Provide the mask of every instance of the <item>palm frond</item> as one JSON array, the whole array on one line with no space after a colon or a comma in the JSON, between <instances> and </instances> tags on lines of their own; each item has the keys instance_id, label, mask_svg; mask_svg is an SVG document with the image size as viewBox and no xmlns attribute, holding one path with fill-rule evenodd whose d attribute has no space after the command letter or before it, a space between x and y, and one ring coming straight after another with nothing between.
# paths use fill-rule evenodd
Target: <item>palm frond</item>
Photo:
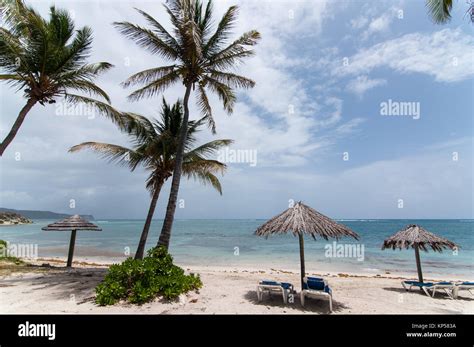
<instances>
[{"instance_id":1,"label":"palm frond","mask_svg":"<svg viewBox=\"0 0 474 347\"><path fill-rule=\"evenodd\" d=\"M194 160L196 161L183 162L183 175L189 179L191 178L199 181L203 184L209 184L213 187L222 195L222 188L219 179L215 176L213 172L218 172L222 173L226 170L226 165L217 161L207 160Z\"/></svg>"},{"instance_id":2,"label":"palm frond","mask_svg":"<svg viewBox=\"0 0 474 347\"><path fill-rule=\"evenodd\" d=\"M83 103L91 107L99 113L99 114L104 116L110 120L121 128L123 127L124 123L123 113L117 110L107 103L96 100L89 97L68 93L64 93L65 101L74 105L78 104Z\"/></svg>"},{"instance_id":3,"label":"palm frond","mask_svg":"<svg viewBox=\"0 0 474 347\"><path fill-rule=\"evenodd\" d=\"M147 118L143 116L133 113L127 112L121 113L119 128L132 138L137 144L141 144L148 143L152 139L157 136L155 129L151 121Z\"/></svg>"},{"instance_id":4,"label":"palm frond","mask_svg":"<svg viewBox=\"0 0 474 347\"><path fill-rule=\"evenodd\" d=\"M114 22L113 24L123 35L132 40L138 45L153 54L157 54L167 59L176 59L179 53L176 49L165 42L157 35L153 31L128 22Z\"/></svg>"},{"instance_id":5,"label":"palm frond","mask_svg":"<svg viewBox=\"0 0 474 347\"><path fill-rule=\"evenodd\" d=\"M131 101L136 101L141 99L145 97L151 97L163 91L178 81L180 77L178 71L174 71L160 78L151 82L145 86L131 93L127 98Z\"/></svg>"},{"instance_id":6,"label":"palm frond","mask_svg":"<svg viewBox=\"0 0 474 347\"><path fill-rule=\"evenodd\" d=\"M228 86L210 77L206 76L204 78L207 87L218 95L223 104L225 110L230 114L233 112L233 108L236 100L236 97L232 89Z\"/></svg>"},{"instance_id":7,"label":"palm frond","mask_svg":"<svg viewBox=\"0 0 474 347\"><path fill-rule=\"evenodd\" d=\"M238 12L238 6L231 6L226 12L223 16L219 23L215 32L211 37L206 43L204 47L204 55L210 55L214 54L218 52L220 48L220 44L226 40L230 37L231 30L234 26L237 18Z\"/></svg>"},{"instance_id":8,"label":"palm frond","mask_svg":"<svg viewBox=\"0 0 474 347\"><path fill-rule=\"evenodd\" d=\"M255 87L255 82L252 80L243 76L238 75L233 73L219 71L217 70L211 70L210 77L224 84L228 85L233 88L243 88L247 89Z\"/></svg>"},{"instance_id":9,"label":"palm frond","mask_svg":"<svg viewBox=\"0 0 474 347\"><path fill-rule=\"evenodd\" d=\"M212 133L215 134L216 132L216 128L212 113L212 109L209 102L208 98L206 94L205 88L203 87L203 83L199 83L197 93L198 93L197 100L197 104L200 110L200 112L204 117Z\"/></svg>"},{"instance_id":10,"label":"palm frond","mask_svg":"<svg viewBox=\"0 0 474 347\"><path fill-rule=\"evenodd\" d=\"M106 160L110 163L115 163L123 166L127 166L133 171L137 167L139 163L143 161L143 156L131 149L121 146L112 144L97 142L85 142L78 145L76 145L70 148L68 152L73 153L85 149L89 149L99 154L101 158Z\"/></svg>"},{"instance_id":11,"label":"palm frond","mask_svg":"<svg viewBox=\"0 0 474 347\"><path fill-rule=\"evenodd\" d=\"M23 77L17 74L0 74L0 80L8 80L23 81L24 79Z\"/></svg>"},{"instance_id":12,"label":"palm frond","mask_svg":"<svg viewBox=\"0 0 474 347\"><path fill-rule=\"evenodd\" d=\"M209 66L219 69L224 69L233 66L236 62L253 55L254 50L246 48L253 46L257 44L261 37L258 31L253 30L245 33L232 43L228 46L220 51L212 55L209 59Z\"/></svg>"},{"instance_id":13,"label":"palm frond","mask_svg":"<svg viewBox=\"0 0 474 347\"><path fill-rule=\"evenodd\" d=\"M155 31L161 40L171 47L176 51L174 52L179 52L180 47L178 43L172 35L156 20L150 15L144 11L137 8L134 9L139 12L142 16L144 16L148 23L152 26L153 26Z\"/></svg>"},{"instance_id":14,"label":"palm frond","mask_svg":"<svg viewBox=\"0 0 474 347\"><path fill-rule=\"evenodd\" d=\"M106 92L94 83L87 80L72 80L71 82L62 84L62 87L68 88L87 93L92 96L99 96L103 98L110 104L110 99Z\"/></svg>"},{"instance_id":15,"label":"palm frond","mask_svg":"<svg viewBox=\"0 0 474 347\"><path fill-rule=\"evenodd\" d=\"M434 22L438 24L443 24L449 22L451 18L451 14L450 13L452 9L453 4L452 0L426 0L426 6L428 9L430 15Z\"/></svg>"},{"instance_id":16,"label":"palm frond","mask_svg":"<svg viewBox=\"0 0 474 347\"><path fill-rule=\"evenodd\" d=\"M231 145L234 141L229 139L222 139L218 140L214 140L197 147L194 149L186 153L185 156L189 157L196 156L204 157L208 156L213 155L219 150L224 147Z\"/></svg>"},{"instance_id":17,"label":"palm frond","mask_svg":"<svg viewBox=\"0 0 474 347\"><path fill-rule=\"evenodd\" d=\"M128 87L132 85L143 84L148 84L174 71L177 65L170 65L168 66L164 66L156 68L153 68L141 71L131 76L124 82L122 84L124 87Z\"/></svg>"}]
</instances>

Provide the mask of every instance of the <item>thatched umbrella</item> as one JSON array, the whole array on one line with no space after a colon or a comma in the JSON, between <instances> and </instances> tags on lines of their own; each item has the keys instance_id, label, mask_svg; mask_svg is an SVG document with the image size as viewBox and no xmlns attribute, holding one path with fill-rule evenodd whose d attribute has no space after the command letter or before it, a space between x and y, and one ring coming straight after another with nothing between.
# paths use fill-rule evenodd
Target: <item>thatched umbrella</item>
<instances>
[{"instance_id":1,"label":"thatched umbrella","mask_svg":"<svg viewBox=\"0 0 474 347\"><path fill-rule=\"evenodd\" d=\"M423 283L423 279L419 251L420 248L427 252L429 246L433 251L442 252L442 250L447 248L454 249L459 248L456 244L446 239L440 237L432 233L417 225L408 225L406 228L396 233L384 241L382 249L388 248L397 249L407 249L411 247L415 250L416 263L419 281Z\"/></svg>"},{"instance_id":2,"label":"thatched umbrella","mask_svg":"<svg viewBox=\"0 0 474 347\"><path fill-rule=\"evenodd\" d=\"M347 227L334 221L328 217L305 205L300 201L292 207L286 210L280 214L274 217L262 225L256 230L255 234L259 236L263 236L267 237L272 234L278 234L291 232L299 237L301 276L301 284L303 288L303 279L305 275L304 244L303 234L309 234L315 241L317 236L319 236L325 239L334 238L337 240L341 237L350 236L358 240L359 236L353 231Z\"/></svg>"},{"instance_id":3,"label":"thatched umbrella","mask_svg":"<svg viewBox=\"0 0 474 347\"><path fill-rule=\"evenodd\" d=\"M101 231L102 229L78 215L74 215L59 221L53 223L41 229L47 231L51 230L62 231L67 231L71 230L71 235L68 256L67 267L72 267L72 262L75 244L76 234L77 230L86 230Z\"/></svg>"}]
</instances>

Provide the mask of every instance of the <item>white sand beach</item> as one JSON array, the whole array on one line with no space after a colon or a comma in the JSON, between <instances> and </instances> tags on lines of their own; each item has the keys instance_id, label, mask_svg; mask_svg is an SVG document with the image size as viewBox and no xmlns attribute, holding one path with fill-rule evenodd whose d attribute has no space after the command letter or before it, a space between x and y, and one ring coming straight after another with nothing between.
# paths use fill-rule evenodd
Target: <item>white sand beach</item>
<instances>
[{"instance_id":1,"label":"white sand beach","mask_svg":"<svg viewBox=\"0 0 474 347\"><path fill-rule=\"evenodd\" d=\"M228 268L210 267L187 267L180 263L187 271L200 274L204 286L199 291L189 293L172 302L159 299L140 306L123 303L106 307L97 306L94 302L94 288L103 278L107 270L107 262L89 263L77 259L74 264L75 268L69 270L64 267L64 260L50 259L39 259L31 263L36 265L21 271L10 271L4 267L0 269L0 313L5 314L25 313L30 314L50 313L117 314L139 313L150 314L328 314L328 305L325 300L308 299L303 309L297 294L293 303L284 304L280 295L265 296L262 302L257 302L256 285L260 278L290 282L299 290L299 275L297 270ZM461 292L457 300L450 299L445 293L437 293L434 299L417 290L406 292L400 283L404 276L333 273L309 273L313 275L325 276L333 290L333 314L474 314L474 296L466 291ZM442 278L427 278L425 280L439 280Z\"/></svg>"}]
</instances>

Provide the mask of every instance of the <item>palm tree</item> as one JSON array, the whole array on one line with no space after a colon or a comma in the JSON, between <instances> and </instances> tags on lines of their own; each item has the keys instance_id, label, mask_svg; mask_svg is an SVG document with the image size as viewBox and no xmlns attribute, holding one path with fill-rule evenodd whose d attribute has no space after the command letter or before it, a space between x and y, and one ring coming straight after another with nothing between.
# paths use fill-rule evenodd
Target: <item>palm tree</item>
<instances>
[{"instance_id":1,"label":"palm tree","mask_svg":"<svg viewBox=\"0 0 474 347\"><path fill-rule=\"evenodd\" d=\"M228 43L229 38L237 17L238 6L231 6L219 22L216 29L213 28L212 16L213 8L210 0L205 7L200 0L169 0L164 7L170 19L173 29L172 34L167 31L164 26L144 11L137 10L147 21L149 28L144 27L127 22L119 22L113 23L122 34L150 52L170 61L170 65L152 68L134 74L124 82L124 86L141 85L142 87L131 93L128 98L132 101L154 96L179 81L183 83L185 90L183 102L184 111L183 124L187 125L189 118L189 100L192 89L197 92L197 105L211 129L215 134L215 125L212 115L212 110L207 95L207 90L216 93L222 102L225 110L231 115L236 99L234 88L251 88L256 84L251 79L235 74L232 70L237 64L254 53L250 47L256 45L261 35L255 30L248 31L232 42ZM184 148L188 127L183 125L179 138L168 205L158 244L168 249L181 177Z\"/></svg>"},{"instance_id":2,"label":"palm tree","mask_svg":"<svg viewBox=\"0 0 474 347\"><path fill-rule=\"evenodd\" d=\"M106 93L92 81L98 76L113 66L105 61L89 65L86 61L89 56L92 42L92 31L88 26L75 31L73 22L67 11L51 7L48 20L41 17L34 9L23 4L22 0L0 0L2 13L5 26L0 28L0 67L3 71L0 75L0 80L7 82L18 90L23 90L26 104L21 110L11 129L0 146L0 157L8 146L12 142L28 113L36 104L55 103L58 97L64 97L66 102L73 104L85 103L112 118L119 116L109 105L110 100ZM70 89L103 98L107 103L83 96L69 93Z\"/></svg>"},{"instance_id":3,"label":"palm tree","mask_svg":"<svg viewBox=\"0 0 474 347\"><path fill-rule=\"evenodd\" d=\"M430 15L433 20L436 24L445 24L451 20L451 13L453 5L453 0L426 0L426 5L428 9ZM466 13L469 14L471 22L474 22L474 1L468 1L469 7Z\"/></svg>"},{"instance_id":4,"label":"palm tree","mask_svg":"<svg viewBox=\"0 0 474 347\"><path fill-rule=\"evenodd\" d=\"M161 114L161 119L153 122L142 116L129 113L124 114L123 129L132 138L133 148L131 149L117 145L97 142L86 142L72 147L69 151L74 152L88 148L100 153L103 158L129 167L132 172L141 164L150 173L146 182L146 187L151 193L151 202L135 256L135 259L142 259L149 230L161 189L166 180L173 174L180 130L183 125L183 110L182 105L179 101L170 107L163 98ZM215 174L224 172L226 165L216 160L207 159L208 156L213 154L222 147L231 144L232 140L217 140L209 142L195 148L192 148L196 140L194 136L200 126L204 123L203 119L189 122L186 140L184 145L185 151L183 158L183 174L189 178L199 179L203 183L209 183L222 195L221 184Z\"/></svg>"}]
</instances>

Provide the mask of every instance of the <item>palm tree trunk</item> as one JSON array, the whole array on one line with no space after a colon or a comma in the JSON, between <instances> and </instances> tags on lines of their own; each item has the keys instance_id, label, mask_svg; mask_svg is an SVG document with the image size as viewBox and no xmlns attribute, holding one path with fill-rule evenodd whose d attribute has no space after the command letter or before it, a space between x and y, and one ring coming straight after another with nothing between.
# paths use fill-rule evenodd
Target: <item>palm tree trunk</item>
<instances>
[{"instance_id":1,"label":"palm tree trunk","mask_svg":"<svg viewBox=\"0 0 474 347\"><path fill-rule=\"evenodd\" d=\"M25 106L23 107L18 116L10 131L3 141L0 145L0 156L3 156L4 151L5 151L8 146L13 140L22 124L27 114L35 104L37 101L33 98L29 98Z\"/></svg>"},{"instance_id":2,"label":"palm tree trunk","mask_svg":"<svg viewBox=\"0 0 474 347\"><path fill-rule=\"evenodd\" d=\"M135 259L143 259L145 247L149 231L154 213L157 203L162 186L164 182L163 181L158 183L153 193L148 213L144 226L140 239L135 255Z\"/></svg>"},{"instance_id":3,"label":"palm tree trunk","mask_svg":"<svg viewBox=\"0 0 474 347\"><path fill-rule=\"evenodd\" d=\"M175 161L175 165L172 180L170 193L166 213L161 232L157 246L162 246L168 249L170 241L171 233L174 217L179 189L180 181L182 170L182 165L184 150L184 145L187 135L188 128L189 110L188 103L191 91L191 85L187 85L183 103L184 109L184 113L180 131L179 141Z\"/></svg>"}]
</instances>

